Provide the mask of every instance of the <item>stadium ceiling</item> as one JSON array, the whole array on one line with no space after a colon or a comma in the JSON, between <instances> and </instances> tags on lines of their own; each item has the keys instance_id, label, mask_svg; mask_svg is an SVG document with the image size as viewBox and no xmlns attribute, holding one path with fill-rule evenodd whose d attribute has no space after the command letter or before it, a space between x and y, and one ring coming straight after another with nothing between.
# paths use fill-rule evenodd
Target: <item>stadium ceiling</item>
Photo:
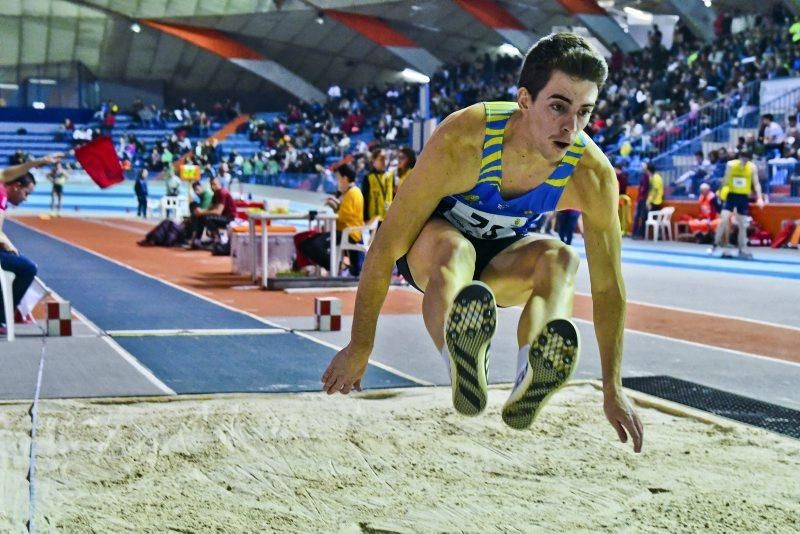
<instances>
[{"instance_id":1,"label":"stadium ceiling","mask_svg":"<svg viewBox=\"0 0 800 534\"><path fill-rule=\"evenodd\" d=\"M361 86L376 82L398 81L398 73L408 66L400 57L329 16L319 17L324 10L337 10L377 17L444 63L459 62L498 48L505 40L460 7L455 0L19 0L1 0L0 5L0 67L39 66L73 62L83 63L98 78L118 81L161 80L180 91L237 94L276 94L275 85L211 52L142 23L143 20L217 30L324 91L331 84ZM538 37L550 32L553 26L576 24L558 0L502 0L498 2ZM664 14L667 3L645 0L616 0L613 9L629 6ZM740 0L713 0L715 7L752 9L752 3ZM137 33L130 29L133 23L139 22L142 30Z\"/></svg>"}]
</instances>

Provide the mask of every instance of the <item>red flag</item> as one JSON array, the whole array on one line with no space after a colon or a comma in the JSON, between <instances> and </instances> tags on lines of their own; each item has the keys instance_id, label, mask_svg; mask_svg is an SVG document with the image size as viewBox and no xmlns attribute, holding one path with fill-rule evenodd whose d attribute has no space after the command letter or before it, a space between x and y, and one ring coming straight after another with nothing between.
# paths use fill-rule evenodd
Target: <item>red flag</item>
<instances>
[{"instance_id":1,"label":"red flag","mask_svg":"<svg viewBox=\"0 0 800 534\"><path fill-rule=\"evenodd\" d=\"M123 169L115 151L114 146L110 138L106 136L102 136L75 149L75 155L77 160L93 180L103 189L111 186L124 180Z\"/></svg>"}]
</instances>

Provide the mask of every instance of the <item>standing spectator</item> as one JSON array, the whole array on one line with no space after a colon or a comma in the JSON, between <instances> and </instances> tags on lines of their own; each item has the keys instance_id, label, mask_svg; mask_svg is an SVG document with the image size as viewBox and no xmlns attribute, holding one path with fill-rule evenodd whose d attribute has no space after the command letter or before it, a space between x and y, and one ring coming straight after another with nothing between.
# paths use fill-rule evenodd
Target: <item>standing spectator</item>
<instances>
[{"instance_id":1,"label":"standing spectator","mask_svg":"<svg viewBox=\"0 0 800 534\"><path fill-rule=\"evenodd\" d=\"M562 210L557 213L557 221L559 238L567 245L571 245L576 225L577 225L581 213L579 210L569 209Z\"/></svg>"},{"instance_id":2,"label":"standing spectator","mask_svg":"<svg viewBox=\"0 0 800 534\"><path fill-rule=\"evenodd\" d=\"M363 181L364 211L364 220L369 223L376 218L381 222L384 220L386 213L390 206L393 196L393 176L386 172L386 153L381 149L377 149L372 154L372 168Z\"/></svg>"},{"instance_id":3,"label":"standing spectator","mask_svg":"<svg viewBox=\"0 0 800 534\"><path fill-rule=\"evenodd\" d=\"M148 172L146 168L145 169L141 169L136 178L134 186L134 191L136 195L138 204L137 209L137 215L143 218L147 218L148 188L147 180Z\"/></svg>"},{"instance_id":4,"label":"standing spectator","mask_svg":"<svg viewBox=\"0 0 800 534\"><path fill-rule=\"evenodd\" d=\"M622 236L629 236L631 231L632 219L632 205L631 198L627 192L629 176L627 169L627 164L626 160L621 160L613 165L618 183L619 191L618 214Z\"/></svg>"},{"instance_id":5,"label":"standing spectator","mask_svg":"<svg viewBox=\"0 0 800 534\"><path fill-rule=\"evenodd\" d=\"M650 174L650 183L647 198L647 211L657 211L662 209L664 196L664 186L663 179L660 174L656 172L655 166L651 163L648 163L648 170Z\"/></svg>"},{"instance_id":6,"label":"standing spectator","mask_svg":"<svg viewBox=\"0 0 800 534\"><path fill-rule=\"evenodd\" d=\"M650 186L650 180L651 172L649 168L653 165L643 161L642 166L642 172L639 181L637 193L637 200L632 233L634 239L643 239L645 234L645 225L647 214L647 198L649 194Z\"/></svg>"},{"instance_id":7,"label":"standing spectator","mask_svg":"<svg viewBox=\"0 0 800 534\"><path fill-rule=\"evenodd\" d=\"M55 206L59 215L62 207L63 188L68 178L68 173L62 166L61 162L57 162L52 170L47 175L48 180L52 183L51 198L50 210L53 211Z\"/></svg>"},{"instance_id":8,"label":"standing spectator","mask_svg":"<svg viewBox=\"0 0 800 534\"><path fill-rule=\"evenodd\" d=\"M398 152L398 162L394 182L395 194L404 181L410 174L416 163L416 156L413 150L409 147L401 147Z\"/></svg>"},{"instance_id":9,"label":"standing spectator","mask_svg":"<svg viewBox=\"0 0 800 534\"><path fill-rule=\"evenodd\" d=\"M17 307L37 273L37 266L27 258L21 255L6 234L2 233L2 226L4 215L9 203L16 206L24 202L35 187L36 181L34 177L29 171L5 184L0 183L0 267L4 270L14 273L15 277L12 287L13 310ZM8 320L14 321L14 317L6 318L3 307L0 305L0 334L5 334L5 325Z\"/></svg>"}]
</instances>

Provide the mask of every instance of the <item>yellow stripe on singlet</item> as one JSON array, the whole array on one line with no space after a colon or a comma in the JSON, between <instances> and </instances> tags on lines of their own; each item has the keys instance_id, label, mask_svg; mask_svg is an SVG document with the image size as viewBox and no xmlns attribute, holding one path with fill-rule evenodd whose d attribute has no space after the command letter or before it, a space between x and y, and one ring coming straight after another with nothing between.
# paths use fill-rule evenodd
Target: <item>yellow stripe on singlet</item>
<instances>
[{"instance_id":1,"label":"yellow stripe on singlet","mask_svg":"<svg viewBox=\"0 0 800 534\"><path fill-rule=\"evenodd\" d=\"M492 163L501 159L502 151L498 151L483 157L481 163L481 169L483 169L488 165Z\"/></svg>"}]
</instances>

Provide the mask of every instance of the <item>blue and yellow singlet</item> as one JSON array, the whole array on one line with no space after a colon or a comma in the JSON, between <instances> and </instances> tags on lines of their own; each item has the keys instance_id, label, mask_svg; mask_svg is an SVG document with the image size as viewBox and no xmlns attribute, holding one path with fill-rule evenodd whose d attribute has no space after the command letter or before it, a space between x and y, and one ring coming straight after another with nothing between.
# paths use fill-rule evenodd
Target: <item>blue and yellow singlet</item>
<instances>
[{"instance_id":1,"label":"blue and yellow singlet","mask_svg":"<svg viewBox=\"0 0 800 534\"><path fill-rule=\"evenodd\" d=\"M485 102L486 122L480 173L476 185L468 192L444 197L435 210L462 232L480 239L498 239L526 235L531 227L542 214L555 210L566 185L587 146L587 141L583 132L579 132L574 143L546 181L525 194L511 199L503 199L500 193L502 181L502 152L505 127L510 117L519 108L516 102Z\"/></svg>"}]
</instances>

